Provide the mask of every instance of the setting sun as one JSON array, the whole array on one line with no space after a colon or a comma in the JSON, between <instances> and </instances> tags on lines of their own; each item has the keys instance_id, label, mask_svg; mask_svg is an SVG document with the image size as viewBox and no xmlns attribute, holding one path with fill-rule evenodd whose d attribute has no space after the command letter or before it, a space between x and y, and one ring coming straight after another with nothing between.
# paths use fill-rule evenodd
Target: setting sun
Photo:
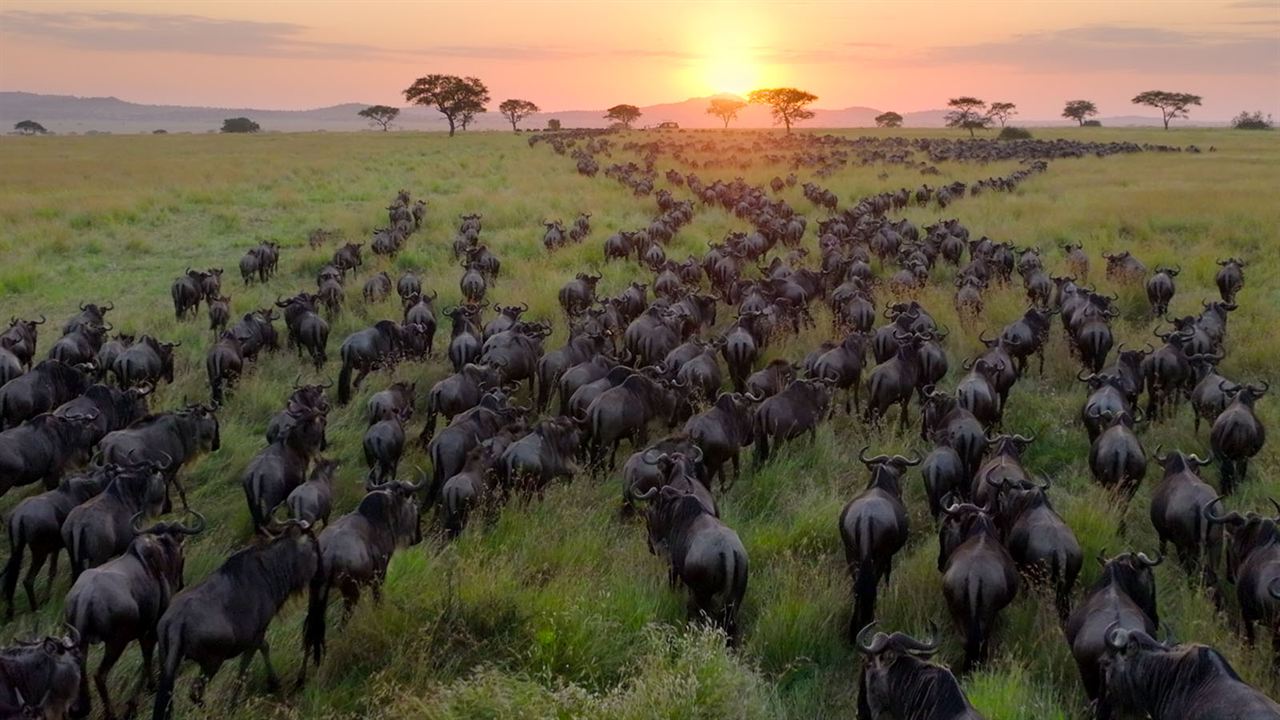
<instances>
[{"instance_id":1,"label":"setting sun","mask_svg":"<svg viewBox=\"0 0 1280 720\"><path fill-rule=\"evenodd\" d=\"M759 72L745 52L731 51L718 53L707 58L702 71L702 81L710 91L717 93L731 93L744 96L759 84Z\"/></svg>"}]
</instances>

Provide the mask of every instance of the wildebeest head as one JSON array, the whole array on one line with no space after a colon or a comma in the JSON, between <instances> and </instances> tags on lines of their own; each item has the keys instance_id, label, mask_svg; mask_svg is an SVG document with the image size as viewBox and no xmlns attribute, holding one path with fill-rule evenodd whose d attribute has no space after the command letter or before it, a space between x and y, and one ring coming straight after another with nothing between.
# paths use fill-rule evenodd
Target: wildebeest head
<instances>
[{"instance_id":1,"label":"wildebeest head","mask_svg":"<svg viewBox=\"0 0 1280 720\"><path fill-rule=\"evenodd\" d=\"M1204 507L1203 512L1206 522L1223 525L1230 539L1226 554L1227 577L1233 581L1237 578L1242 563L1255 548L1270 544L1280 544L1280 503L1273 498L1268 498L1278 513L1273 517L1251 511L1242 514L1238 511L1233 511L1223 514L1220 510L1222 495Z\"/></svg>"},{"instance_id":2,"label":"wildebeest head","mask_svg":"<svg viewBox=\"0 0 1280 720\"><path fill-rule=\"evenodd\" d=\"M14 649L5 651L6 665L13 669L6 673L6 682L0 686L0 701L18 710L22 717L40 718L47 717L64 717L69 710L72 716L79 717L89 714L88 686L83 675L85 659L80 648L81 638L74 628L68 627L69 634L61 637L51 636L29 640L16 640Z\"/></svg>"},{"instance_id":3,"label":"wildebeest head","mask_svg":"<svg viewBox=\"0 0 1280 720\"><path fill-rule=\"evenodd\" d=\"M939 531L939 548L938 567L940 571L946 568L947 561L953 552L969 538L984 532L997 537L992 515L993 508L989 506L981 507L968 503L955 502L948 496L943 503L943 516Z\"/></svg>"},{"instance_id":4,"label":"wildebeest head","mask_svg":"<svg viewBox=\"0 0 1280 720\"><path fill-rule=\"evenodd\" d=\"M170 584L174 591L183 588L184 560L182 546L186 537L197 535L206 528L206 518L198 512L189 511L195 521L188 525L181 522L159 522L145 528L141 526L142 512L135 514L130 522L130 528L136 537L128 550L156 575Z\"/></svg>"},{"instance_id":5,"label":"wildebeest head","mask_svg":"<svg viewBox=\"0 0 1280 720\"><path fill-rule=\"evenodd\" d=\"M358 507L356 512L366 517L375 525L385 527L389 530L397 545L405 546L418 544L422 539L419 509L416 494L427 486L426 479L415 483L393 480L388 482L378 484L366 483L367 494Z\"/></svg>"},{"instance_id":6,"label":"wildebeest head","mask_svg":"<svg viewBox=\"0 0 1280 720\"><path fill-rule=\"evenodd\" d=\"M187 406L176 414L187 417L193 423L197 443L200 448L210 451L217 451L220 447L220 427L216 413L217 405L192 404Z\"/></svg>"}]
</instances>

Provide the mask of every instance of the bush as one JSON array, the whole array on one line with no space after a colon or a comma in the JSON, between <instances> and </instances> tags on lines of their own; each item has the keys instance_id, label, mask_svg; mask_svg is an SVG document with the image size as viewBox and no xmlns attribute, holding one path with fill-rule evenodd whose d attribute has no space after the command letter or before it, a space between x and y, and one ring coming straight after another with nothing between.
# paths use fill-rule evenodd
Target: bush
<instances>
[{"instance_id":1,"label":"bush","mask_svg":"<svg viewBox=\"0 0 1280 720\"><path fill-rule=\"evenodd\" d=\"M1004 140L1023 140L1032 138L1032 134L1027 129L1010 126L1003 128L999 134L997 139Z\"/></svg>"},{"instance_id":2,"label":"bush","mask_svg":"<svg viewBox=\"0 0 1280 720\"><path fill-rule=\"evenodd\" d=\"M1086 120L1083 124L1084 127L1102 127L1102 122L1099 120Z\"/></svg>"},{"instance_id":3,"label":"bush","mask_svg":"<svg viewBox=\"0 0 1280 720\"><path fill-rule=\"evenodd\" d=\"M1231 121L1233 129L1250 130L1268 130L1273 128L1273 122L1270 114L1264 118L1260 110L1252 113L1243 111Z\"/></svg>"},{"instance_id":4,"label":"bush","mask_svg":"<svg viewBox=\"0 0 1280 720\"><path fill-rule=\"evenodd\" d=\"M167 134L167 130L163 129L155 129L152 134L156 135Z\"/></svg>"},{"instance_id":5,"label":"bush","mask_svg":"<svg viewBox=\"0 0 1280 720\"><path fill-rule=\"evenodd\" d=\"M259 124L245 117L238 117L225 119L221 131L223 133L257 133L260 129Z\"/></svg>"}]
</instances>

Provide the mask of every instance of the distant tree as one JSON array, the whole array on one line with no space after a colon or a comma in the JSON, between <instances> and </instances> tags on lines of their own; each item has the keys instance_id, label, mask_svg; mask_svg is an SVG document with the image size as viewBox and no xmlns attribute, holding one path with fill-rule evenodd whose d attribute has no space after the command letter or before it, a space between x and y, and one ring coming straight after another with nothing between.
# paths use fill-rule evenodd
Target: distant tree
<instances>
[{"instance_id":1,"label":"distant tree","mask_svg":"<svg viewBox=\"0 0 1280 720\"><path fill-rule=\"evenodd\" d=\"M1082 126L1085 127L1103 127L1102 121L1094 119L1083 121Z\"/></svg>"},{"instance_id":2,"label":"distant tree","mask_svg":"<svg viewBox=\"0 0 1280 720\"><path fill-rule=\"evenodd\" d=\"M14 128L17 133L25 135L46 134L48 132L44 126L37 122L30 120L24 120L15 124Z\"/></svg>"},{"instance_id":3,"label":"distant tree","mask_svg":"<svg viewBox=\"0 0 1280 720\"><path fill-rule=\"evenodd\" d=\"M155 135L159 135L168 134L166 129L155 129L152 134Z\"/></svg>"},{"instance_id":4,"label":"distant tree","mask_svg":"<svg viewBox=\"0 0 1280 720\"><path fill-rule=\"evenodd\" d=\"M747 106L747 103L737 98L713 98L705 113L717 116L723 121L725 130L731 121L735 120L739 111Z\"/></svg>"},{"instance_id":5,"label":"distant tree","mask_svg":"<svg viewBox=\"0 0 1280 720\"><path fill-rule=\"evenodd\" d=\"M1011 126L1007 126L1001 129L997 139L1004 140L1023 140L1032 138L1032 134L1028 129Z\"/></svg>"},{"instance_id":6,"label":"distant tree","mask_svg":"<svg viewBox=\"0 0 1280 720\"><path fill-rule=\"evenodd\" d=\"M983 100L968 95L948 100L948 106L953 109L944 116L947 127L969 130L972 138L976 129L984 129L990 126L992 118L986 111L987 106Z\"/></svg>"},{"instance_id":7,"label":"distant tree","mask_svg":"<svg viewBox=\"0 0 1280 720\"><path fill-rule=\"evenodd\" d=\"M400 113L400 109L395 107L383 105L374 105L357 112L358 116L369 119L372 126L380 126L384 132L388 131L390 126Z\"/></svg>"},{"instance_id":8,"label":"distant tree","mask_svg":"<svg viewBox=\"0 0 1280 720\"><path fill-rule=\"evenodd\" d=\"M633 122L643 115L639 108L633 105L625 104L619 104L608 109L604 118L621 124L626 129L630 129Z\"/></svg>"},{"instance_id":9,"label":"distant tree","mask_svg":"<svg viewBox=\"0 0 1280 720\"><path fill-rule=\"evenodd\" d=\"M755 90L749 93L748 99L750 103L770 106L775 125L783 124L789 134L793 124L813 118L815 114L806 107L818 99L816 95L794 88L782 87Z\"/></svg>"},{"instance_id":10,"label":"distant tree","mask_svg":"<svg viewBox=\"0 0 1280 720\"><path fill-rule=\"evenodd\" d=\"M438 74L431 74L417 79L404 93L406 100L412 103L425 106L432 106L445 117L449 124L449 134L452 138L459 125L464 129L473 121L476 114L485 112L484 105L490 101L489 91L482 81L474 77L462 77Z\"/></svg>"},{"instance_id":11,"label":"distant tree","mask_svg":"<svg viewBox=\"0 0 1280 720\"><path fill-rule=\"evenodd\" d=\"M1250 130L1267 130L1272 129L1273 123L1271 115L1263 116L1262 111L1257 111L1250 113L1243 110L1240 114L1233 118L1232 125L1233 129Z\"/></svg>"},{"instance_id":12,"label":"distant tree","mask_svg":"<svg viewBox=\"0 0 1280 720\"><path fill-rule=\"evenodd\" d=\"M1087 118L1097 115L1097 110L1096 106L1092 101L1082 100L1072 100L1067 102L1062 113L1063 118L1076 119L1080 126L1084 126Z\"/></svg>"},{"instance_id":13,"label":"distant tree","mask_svg":"<svg viewBox=\"0 0 1280 720\"><path fill-rule=\"evenodd\" d=\"M225 119L220 131L223 133L257 133L260 129L259 124L245 117L237 117Z\"/></svg>"},{"instance_id":14,"label":"distant tree","mask_svg":"<svg viewBox=\"0 0 1280 720\"><path fill-rule=\"evenodd\" d=\"M546 129L552 131L557 131L561 130L562 126L561 121L557 118L549 118L547 121Z\"/></svg>"},{"instance_id":15,"label":"distant tree","mask_svg":"<svg viewBox=\"0 0 1280 720\"><path fill-rule=\"evenodd\" d=\"M1008 102L994 102L990 104L987 115L999 122L1002 128L1006 127L1007 122L1010 117L1017 114L1016 104Z\"/></svg>"},{"instance_id":16,"label":"distant tree","mask_svg":"<svg viewBox=\"0 0 1280 720\"><path fill-rule=\"evenodd\" d=\"M1176 118L1184 118L1188 116L1190 106L1201 106L1202 97L1188 93L1180 93L1156 90L1142 92L1130 101L1135 104L1153 107L1161 110L1164 129L1168 129L1170 120Z\"/></svg>"},{"instance_id":17,"label":"distant tree","mask_svg":"<svg viewBox=\"0 0 1280 720\"><path fill-rule=\"evenodd\" d=\"M890 128L897 128L902 126L903 122L903 116L898 113L892 111L888 111L879 115L874 118L877 127Z\"/></svg>"},{"instance_id":18,"label":"distant tree","mask_svg":"<svg viewBox=\"0 0 1280 720\"><path fill-rule=\"evenodd\" d=\"M518 130L518 123L522 120L531 115L540 111L540 109L534 102L518 99L506 99L499 106L499 111L511 124L514 131Z\"/></svg>"}]
</instances>

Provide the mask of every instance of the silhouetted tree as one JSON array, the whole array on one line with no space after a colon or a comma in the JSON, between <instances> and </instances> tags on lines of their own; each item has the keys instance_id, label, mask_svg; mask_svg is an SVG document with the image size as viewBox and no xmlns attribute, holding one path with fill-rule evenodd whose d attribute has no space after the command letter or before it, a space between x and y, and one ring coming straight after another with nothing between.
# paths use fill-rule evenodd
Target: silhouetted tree
<instances>
[{"instance_id":1,"label":"silhouetted tree","mask_svg":"<svg viewBox=\"0 0 1280 720\"><path fill-rule=\"evenodd\" d=\"M531 115L540 111L540 109L534 102L518 99L506 99L499 106L499 111L512 125L513 131L518 130L518 123L522 120Z\"/></svg>"},{"instance_id":2,"label":"silhouetted tree","mask_svg":"<svg viewBox=\"0 0 1280 720\"><path fill-rule=\"evenodd\" d=\"M260 129L259 124L245 117L226 118L220 130L223 133L257 133Z\"/></svg>"},{"instance_id":3,"label":"silhouetted tree","mask_svg":"<svg viewBox=\"0 0 1280 720\"><path fill-rule=\"evenodd\" d=\"M888 111L879 115L874 118L877 127L892 128L897 128L902 126L903 122L903 116L898 113L892 111Z\"/></svg>"},{"instance_id":4,"label":"silhouetted tree","mask_svg":"<svg viewBox=\"0 0 1280 720\"><path fill-rule=\"evenodd\" d=\"M986 103L982 100L968 95L948 100L948 106L953 109L944 116L947 127L969 130L972 138L976 129L985 129L991 124L992 119L986 112Z\"/></svg>"},{"instance_id":5,"label":"silhouetted tree","mask_svg":"<svg viewBox=\"0 0 1280 720\"><path fill-rule=\"evenodd\" d=\"M1153 107L1161 110L1164 129L1168 129L1170 120L1176 118L1186 118L1191 105L1200 106L1202 97L1188 93L1180 93L1156 90L1142 92L1130 101L1135 104Z\"/></svg>"},{"instance_id":6,"label":"silhouetted tree","mask_svg":"<svg viewBox=\"0 0 1280 720\"><path fill-rule=\"evenodd\" d=\"M167 130L163 129L157 129L153 131L153 135L160 135L167 134Z\"/></svg>"},{"instance_id":7,"label":"silhouetted tree","mask_svg":"<svg viewBox=\"0 0 1280 720\"><path fill-rule=\"evenodd\" d=\"M1240 114L1233 118L1232 125L1233 129L1252 130L1270 130L1273 126L1272 118L1269 114L1264 117L1261 111L1257 111L1250 113L1243 110Z\"/></svg>"},{"instance_id":8,"label":"silhouetted tree","mask_svg":"<svg viewBox=\"0 0 1280 720\"><path fill-rule=\"evenodd\" d=\"M547 121L547 130L553 131L557 131L561 130L562 126L561 121L557 118L549 118Z\"/></svg>"},{"instance_id":9,"label":"silhouetted tree","mask_svg":"<svg viewBox=\"0 0 1280 720\"><path fill-rule=\"evenodd\" d=\"M632 123L642 115L640 109L634 105L624 104L619 104L608 109L604 118L620 123L629 130Z\"/></svg>"},{"instance_id":10,"label":"silhouetted tree","mask_svg":"<svg viewBox=\"0 0 1280 720\"><path fill-rule=\"evenodd\" d=\"M1076 119L1080 126L1084 126L1087 118L1097 115L1097 110L1096 106L1092 101L1082 100L1072 100L1067 102L1062 113L1063 118Z\"/></svg>"},{"instance_id":11,"label":"silhouetted tree","mask_svg":"<svg viewBox=\"0 0 1280 720\"><path fill-rule=\"evenodd\" d=\"M819 98L815 95L795 88L782 87L754 90L749 94L748 99L750 103L770 106L775 125L784 124L788 134L793 124L813 118L815 114L806 107Z\"/></svg>"},{"instance_id":12,"label":"silhouetted tree","mask_svg":"<svg viewBox=\"0 0 1280 720\"><path fill-rule=\"evenodd\" d=\"M476 114L485 112L484 105L490 101L489 91L482 81L474 77L461 77L449 75L433 74L417 79L404 93L406 100L412 103L425 106L432 106L445 117L449 124L449 135L452 137L459 126L463 129L473 120Z\"/></svg>"},{"instance_id":13,"label":"silhouetted tree","mask_svg":"<svg viewBox=\"0 0 1280 720\"><path fill-rule=\"evenodd\" d=\"M1004 128L1009 118L1017 114L1016 104L1007 102L994 102L990 104L987 115L999 122L1001 127Z\"/></svg>"},{"instance_id":14,"label":"silhouetted tree","mask_svg":"<svg viewBox=\"0 0 1280 720\"><path fill-rule=\"evenodd\" d=\"M739 111L747 106L747 103L737 98L713 98L705 113L717 116L723 121L725 130L731 121L735 120Z\"/></svg>"},{"instance_id":15,"label":"silhouetted tree","mask_svg":"<svg viewBox=\"0 0 1280 720\"><path fill-rule=\"evenodd\" d=\"M48 131L40 123L30 120L23 120L14 125L15 131L23 135L46 134Z\"/></svg>"},{"instance_id":16,"label":"silhouetted tree","mask_svg":"<svg viewBox=\"0 0 1280 720\"><path fill-rule=\"evenodd\" d=\"M400 113L400 109L395 107L382 105L374 105L358 112L358 116L366 118L370 120L371 125L376 126L380 126L384 132L388 130L392 122L397 118Z\"/></svg>"}]
</instances>

